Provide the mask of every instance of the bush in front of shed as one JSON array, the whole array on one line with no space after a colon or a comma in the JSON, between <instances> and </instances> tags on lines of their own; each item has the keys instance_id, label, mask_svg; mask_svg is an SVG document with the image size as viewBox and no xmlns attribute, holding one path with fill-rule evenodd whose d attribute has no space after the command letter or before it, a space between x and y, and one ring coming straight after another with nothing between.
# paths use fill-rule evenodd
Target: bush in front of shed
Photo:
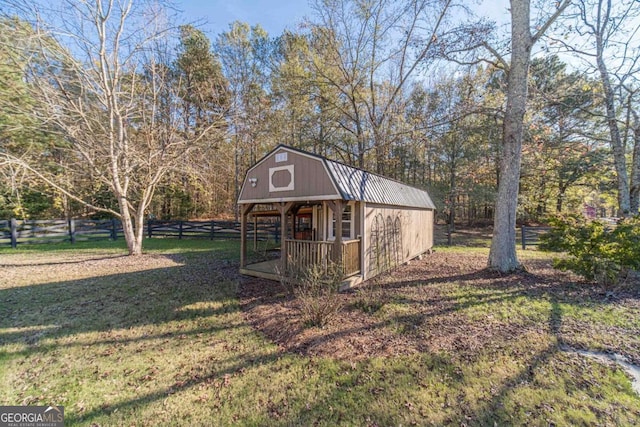
<instances>
[{"instance_id":1,"label":"bush in front of shed","mask_svg":"<svg viewBox=\"0 0 640 427\"><path fill-rule=\"evenodd\" d=\"M343 270L338 263L329 260L324 264L316 264L304 265L292 262L286 263L291 267L278 269L281 282L286 291L297 299L304 324L311 327L324 327L339 313L343 306L343 300L339 293L340 287L343 281Z\"/></svg>"}]
</instances>

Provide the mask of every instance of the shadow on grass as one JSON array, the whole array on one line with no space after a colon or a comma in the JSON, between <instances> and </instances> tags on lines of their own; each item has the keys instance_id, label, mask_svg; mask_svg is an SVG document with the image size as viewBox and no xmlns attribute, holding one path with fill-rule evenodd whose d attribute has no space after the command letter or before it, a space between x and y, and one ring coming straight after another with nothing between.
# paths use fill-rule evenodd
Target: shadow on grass
<instances>
[{"instance_id":1,"label":"shadow on grass","mask_svg":"<svg viewBox=\"0 0 640 427\"><path fill-rule=\"evenodd\" d=\"M62 260L58 261L38 261L27 263L4 263L0 264L0 268L31 268L35 266L46 266L69 265L78 264L78 260ZM112 255L106 255L97 257L87 258L82 259L82 262L90 262L101 261L109 259L123 258L128 255L116 254Z\"/></svg>"},{"instance_id":2,"label":"shadow on grass","mask_svg":"<svg viewBox=\"0 0 640 427\"><path fill-rule=\"evenodd\" d=\"M260 315L254 324L259 330L264 324L273 326L263 331L277 342L299 335L303 339L287 349L291 352L305 354L309 346L318 347L367 333L374 335L376 330L382 330L394 325L404 325L403 330L409 332L419 328L431 319L443 318L451 313L461 313L470 308L500 303L513 302L523 297L530 298L543 297L548 300L548 285L543 278L528 274L510 275L500 275L484 270L450 276L433 278L424 280L394 281L373 286L384 288L386 302L381 305L390 307L389 303L406 308L408 313L401 309L399 313L390 312L385 314L363 315L363 321L359 323L343 323L340 327L323 330L310 334L304 334L305 328L303 324L287 325L286 317L282 317L282 312L270 310L269 307L287 303L288 298L267 286L267 282L255 281L242 285L241 296L245 299L244 310L251 310L257 307L264 306L269 314ZM469 292L465 295L443 293L438 290L444 284L454 284L465 289L468 283ZM357 292L346 304L347 309L355 313L359 312ZM522 283L524 276L528 282L536 282L539 289L533 289L527 284ZM490 280L489 285L478 285L479 280ZM504 283L492 284L492 279L500 279ZM411 348L425 348L419 343Z\"/></svg>"},{"instance_id":3,"label":"shadow on grass","mask_svg":"<svg viewBox=\"0 0 640 427\"><path fill-rule=\"evenodd\" d=\"M177 381L168 387L157 388L147 393L138 394L135 398L125 399L117 403L96 408L90 411L79 414L72 413L64 420L73 423L78 423L96 425L92 423L97 418L114 414L119 411L124 412L131 411L142 406L165 400L175 394L191 390L202 385L210 387L221 387L226 378L253 366L271 364L280 357L277 353L258 354L251 352L238 357L236 354L225 361L233 363L222 369L218 369L214 366L207 364L207 373L203 375L195 375L181 381ZM153 420L134 420L138 422L149 423ZM183 424L173 420L178 426Z\"/></svg>"},{"instance_id":4,"label":"shadow on grass","mask_svg":"<svg viewBox=\"0 0 640 427\"><path fill-rule=\"evenodd\" d=\"M336 330L312 335L303 342L290 349L297 353L304 353L306 348L312 344L318 346L350 336L386 327L396 323L416 328L428 320L453 313L462 313L471 308L484 306L490 311L493 304L509 304L524 300L549 305L549 312L560 310L560 304L583 306L593 309L610 305L616 301L607 297L607 291L594 284L567 282L557 278L523 271L511 274L502 274L486 269L482 269L455 274L404 280L394 280L393 274L387 276L383 282L369 285L386 290L384 296L386 306L390 301L408 309L412 313L392 315L380 321L352 325L348 324ZM282 304L286 298L273 291L267 284L268 280L257 284L244 285L243 289L247 295L240 295L252 301L245 309L262 305L267 306ZM277 313L259 319L265 323L277 324ZM357 297L346 305L352 310L359 310ZM288 331L293 335L297 335L305 329L303 325L298 325L297 329ZM522 315L525 319L529 314L525 311ZM278 334L284 329L278 326ZM270 337L272 331L266 331ZM360 290L366 292L366 288Z\"/></svg>"},{"instance_id":5,"label":"shadow on grass","mask_svg":"<svg viewBox=\"0 0 640 427\"><path fill-rule=\"evenodd\" d=\"M212 316L238 309L234 297L235 289L228 289L220 285L236 278L236 268L232 265L216 261L212 253L192 259L186 258L182 255L165 255L168 266L152 268L146 270L106 275L98 275L75 280L61 281L0 289L0 330L9 330L0 333L0 344L25 343L31 346L37 346L42 338L57 338L89 332L99 332L153 325L186 319ZM115 261L111 269L118 270L118 261L126 258L108 256L104 258L91 259ZM91 268L91 264L83 265L84 258L77 268ZM145 263L144 258L137 258L134 262ZM52 265L57 263L37 264L37 260L35 266Z\"/></svg>"},{"instance_id":6,"label":"shadow on grass","mask_svg":"<svg viewBox=\"0 0 640 427\"><path fill-rule=\"evenodd\" d=\"M526 362L521 370L516 374L505 380L498 391L494 395L494 397L483 406L474 417L477 425L495 425L495 423L501 421L506 423L509 419L509 415L505 410L505 402L511 393L521 385L532 381L537 370L548 362L561 351L560 347L562 340L561 334L562 320L562 311L560 306L556 300L552 298L550 316L548 320L548 324L552 339L550 344L538 352L533 354Z\"/></svg>"},{"instance_id":7,"label":"shadow on grass","mask_svg":"<svg viewBox=\"0 0 640 427\"><path fill-rule=\"evenodd\" d=\"M158 339L178 341L182 335L188 338L234 330L245 325L240 318L228 323L219 319L200 324L197 320L220 317L240 310L234 283L237 266L215 258L215 254L204 253L200 256L187 259L181 255L168 256L173 265L139 272L123 273L0 290L0 301L7 302L0 309L0 329L16 329L0 336L0 345L27 344L27 348L8 355L14 357L53 352L56 348L110 345ZM438 300L403 299L403 304L438 303L427 311L415 314L395 314L371 324L346 327L328 333L312 342L306 341L289 351L303 354L309 345L324 345L332 341L372 330L384 330L392 322L410 325L423 323L429 319L476 306L511 301L523 296L544 297L550 304L547 325L551 338L548 346L522 357L523 366L518 372L498 384L496 392L473 413L451 409L450 423L482 425L508 424L510 419L503 406L522 382L530 381L537 370L557 354L561 335L563 315L559 298L575 298L563 294L561 286L536 275L488 276L480 271L423 281L420 285L432 289L451 281L483 291L462 300L452 295L440 295ZM451 387L463 390L465 379L454 373L460 362L441 354L423 353L416 357L425 365L398 365L402 373L386 367L377 371L365 360L342 379L330 369L317 374L333 386L307 407L298 402L293 406L281 401L274 403L272 425L311 425L318 421L327 424L398 424L404 421L385 412L386 405L409 405L404 401L385 402L386 394L394 392L396 397L419 387L415 380L407 380L405 385L388 385L378 371L388 375L420 376L420 369L428 371L442 369L447 372ZM226 377L250 368L287 369L278 363L284 352L261 347L226 351L206 347L194 366L202 366L202 371L195 375L175 367L179 380L156 384L153 389L141 391L104 406L93 406L86 412L68 411L68 422L87 424L103 421L102 417L110 417L113 424L150 423L150 419L134 420L138 408L155 404L174 394L221 382ZM83 342L82 333L133 329L147 325L172 325L155 333L118 338L108 333ZM254 424L264 424L268 410L253 401L257 414L236 414L243 420L259 419ZM353 420L348 412L363 406L374 405L368 412L371 419ZM415 280L390 284L390 289L397 291L419 288ZM251 396L254 385L247 381L240 386L241 395ZM77 341L65 340L43 342L45 338L65 338L78 335ZM205 357L207 352L216 353L220 359L213 363ZM182 320L196 320L186 328L178 327ZM539 282L538 287L528 288L528 281ZM200 410L209 413L215 420L211 406ZM474 285L479 277L490 283ZM515 342L521 339L521 334L508 337ZM275 282L264 282L273 285L274 291L281 291ZM123 413L128 414L123 422L116 419ZM298 387L310 387L302 379ZM188 345L186 340L175 345Z\"/></svg>"}]
</instances>

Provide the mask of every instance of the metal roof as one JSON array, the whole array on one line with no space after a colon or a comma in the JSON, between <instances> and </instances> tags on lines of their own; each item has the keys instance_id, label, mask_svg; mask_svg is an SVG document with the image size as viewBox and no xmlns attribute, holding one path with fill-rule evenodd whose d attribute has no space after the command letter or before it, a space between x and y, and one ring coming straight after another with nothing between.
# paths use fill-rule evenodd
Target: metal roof
<instances>
[{"instance_id":1,"label":"metal roof","mask_svg":"<svg viewBox=\"0 0 640 427\"><path fill-rule=\"evenodd\" d=\"M434 204L426 190L420 189L395 180L335 161L319 155L285 145L280 144L260 160L255 166L280 149L284 149L318 159L323 162L332 181L344 200L353 201L361 201L369 203L406 207L436 209Z\"/></svg>"},{"instance_id":2,"label":"metal roof","mask_svg":"<svg viewBox=\"0 0 640 427\"><path fill-rule=\"evenodd\" d=\"M372 173L315 155L313 155L322 159L330 172L331 177L345 200L364 201L364 202L397 206L436 209L427 191Z\"/></svg>"}]
</instances>

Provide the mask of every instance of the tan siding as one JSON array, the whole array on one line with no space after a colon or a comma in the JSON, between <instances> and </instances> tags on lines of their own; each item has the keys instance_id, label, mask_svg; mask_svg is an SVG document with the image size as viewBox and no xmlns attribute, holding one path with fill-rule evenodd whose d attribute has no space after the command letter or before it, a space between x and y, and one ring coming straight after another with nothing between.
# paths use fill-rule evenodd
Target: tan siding
<instances>
[{"instance_id":1,"label":"tan siding","mask_svg":"<svg viewBox=\"0 0 640 427\"><path fill-rule=\"evenodd\" d=\"M254 200L273 200L295 198L302 200L306 198L311 200L330 197L340 198L322 162L318 159L310 157L291 151L281 149L274 152L249 171L246 178L239 198L239 202ZM281 168L292 164L294 168L293 178L294 182L293 190L277 191L269 191L270 168ZM273 185L280 187L289 184L289 173L281 170L273 173ZM276 162L276 156L280 153L287 153L287 161ZM256 187L251 186L250 179L255 179Z\"/></svg>"},{"instance_id":2,"label":"tan siding","mask_svg":"<svg viewBox=\"0 0 640 427\"><path fill-rule=\"evenodd\" d=\"M365 210L365 227L364 268L365 280L407 261L431 249L433 245L433 210L426 210L366 205Z\"/></svg>"}]
</instances>

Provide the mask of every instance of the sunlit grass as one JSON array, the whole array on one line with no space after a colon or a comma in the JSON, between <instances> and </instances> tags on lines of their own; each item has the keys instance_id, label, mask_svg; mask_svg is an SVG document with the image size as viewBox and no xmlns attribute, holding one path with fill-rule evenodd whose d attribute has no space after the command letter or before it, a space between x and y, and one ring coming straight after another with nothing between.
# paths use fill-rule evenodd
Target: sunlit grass
<instances>
[{"instance_id":1,"label":"sunlit grass","mask_svg":"<svg viewBox=\"0 0 640 427\"><path fill-rule=\"evenodd\" d=\"M455 280L438 282L438 290L451 301L454 312L466 318L471 326L491 328L495 324L529 325L526 333L494 348L486 345L470 357L444 352L424 352L391 358L365 358L355 361L308 357L285 353L247 324L236 295L237 242L185 241L154 239L144 242L147 255L132 261L127 257L114 257L124 250L122 242L9 250L0 252L6 273L0 283L0 405L64 405L67 425L275 425L549 425L634 424L640 420L640 398L632 392L629 379L620 370L558 351L558 337L548 331L551 320L583 321L592 326L638 328L638 313L625 307L559 300L552 294L517 294L510 288L474 287ZM394 298L372 315L399 334L416 333L391 319L422 312L411 298ZM486 253L487 248L441 249L455 254ZM28 264L36 274L18 274Z\"/></svg>"},{"instance_id":2,"label":"sunlit grass","mask_svg":"<svg viewBox=\"0 0 640 427\"><path fill-rule=\"evenodd\" d=\"M455 286L442 288L447 294L455 299L461 313L466 314L471 320L476 321L484 319L488 316L505 321L527 324L534 324L541 323L555 315L567 320L575 320L587 324L625 328L640 328L640 319L635 311L626 307L589 300L562 300L552 293L530 294L509 288L505 289L495 288L478 287L466 284L462 284Z\"/></svg>"},{"instance_id":3,"label":"sunlit grass","mask_svg":"<svg viewBox=\"0 0 640 427\"><path fill-rule=\"evenodd\" d=\"M125 240L122 238L115 240L80 241L72 244L68 242L41 244L21 244L15 249L8 246L0 246L0 254L5 254L7 255L25 253L35 253L39 254L46 253L64 253L66 252L88 254L86 253L97 253L101 254L112 253L126 253L127 248ZM188 239L180 240L165 238L146 238L143 242L143 251L147 253L185 253L207 251L237 251L239 246L238 241L232 240L217 240L213 241L206 239Z\"/></svg>"}]
</instances>

